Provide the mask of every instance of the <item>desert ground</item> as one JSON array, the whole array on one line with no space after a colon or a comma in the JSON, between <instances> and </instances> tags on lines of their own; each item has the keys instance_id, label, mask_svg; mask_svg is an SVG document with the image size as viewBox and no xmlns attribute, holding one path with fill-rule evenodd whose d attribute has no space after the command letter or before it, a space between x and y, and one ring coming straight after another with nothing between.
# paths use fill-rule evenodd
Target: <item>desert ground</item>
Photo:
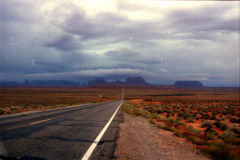
<instances>
[{"instance_id":1,"label":"desert ground","mask_svg":"<svg viewBox=\"0 0 240 160\"><path fill-rule=\"evenodd\" d=\"M140 87L134 86L124 86L124 102L121 108L124 112L133 116L140 116L146 119L151 124L159 129L163 129L172 132L175 136L180 137L196 146L193 148L215 159L240 159L240 128L239 121L240 113L239 88L207 88L207 87L191 89L169 86L144 86ZM91 103L96 103L110 101L120 100L123 86L100 86L96 87L0 87L0 115L4 115L30 111L36 111L57 108L73 105Z\"/></svg>"},{"instance_id":2,"label":"desert ground","mask_svg":"<svg viewBox=\"0 0 240 160\"><path fill-rule=\"evenodd\" d=\"M135 116L141 116L147 119L158 128L173 132L176 136L184 138L196 145L196 149L208 154L212 159L239 159L240 151L240 128L239 123L240 111L239 90L236 88L206 88L192 89L168 87L159 87L161 88L130 89L126 89L125 103L122 107L125 112Z\"/></svg>"},{"instance_id":3,"label":"desert ground","mask_svg":"<svg viewBox=\"0 0 240 160\"><path fill-rule=\"evenodd\" d=\"M116 87L112 88L106 87L99 88L75 87L0 87L0 116L10 114L23 112L30 111L36 111L50 109L59 108L67 106L74 105L90 103L95 103L119 100L121 96L121 88Z\"/></svg>"}]
</instances>

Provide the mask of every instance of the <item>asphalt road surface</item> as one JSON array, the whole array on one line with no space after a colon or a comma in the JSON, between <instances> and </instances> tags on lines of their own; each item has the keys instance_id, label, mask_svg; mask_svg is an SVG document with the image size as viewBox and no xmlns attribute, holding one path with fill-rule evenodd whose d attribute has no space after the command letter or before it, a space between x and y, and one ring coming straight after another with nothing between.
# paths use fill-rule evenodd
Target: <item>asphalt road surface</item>
<instances>
[{"instance_id":1,"label":"asphalt road surface","mask_svg":"<svg viewBox=\"0 0 240 160\"><path fill-rule=\"evenodd\" d=\"M110 102L98 104L93 104L47 111L38 112L4 117L0 117L0 160L2 156L17 157L21 159L34 159L63 160L61 159L68 160L81 159L101 131L109 120L120 104L120 100L115 102ZM121 110L119 110L112 122L96 147L90 159L111 159L113 155L115 147L115 142L117 138L119 122L121 121Z\"/></svg>"}]
</instances>

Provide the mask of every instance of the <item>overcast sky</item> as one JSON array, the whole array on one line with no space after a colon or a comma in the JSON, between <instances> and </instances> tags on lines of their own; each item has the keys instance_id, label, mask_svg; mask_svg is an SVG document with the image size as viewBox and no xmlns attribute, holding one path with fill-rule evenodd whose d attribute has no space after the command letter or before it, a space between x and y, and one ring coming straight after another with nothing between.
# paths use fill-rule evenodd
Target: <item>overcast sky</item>
<instances>
[{"instance_id":1,"label":"overcast sky","mask_svg":"<svg viewBox=\"0 0 240 160\"><path fill-rule=\"evenodd\" d=\"M155 84L171 84L177 80L200 80L204 85L213 86L237 86L239 82L239 1L221 2L214 1L210 2L190 1L173 2L141 0L132 1L128 0L65 0L52 1L38 0L13 0L9 2L0 1L0 80L11 80L18 81L42 79L46 80L53 79L61 79L83 82L96 77L104 77L108 80L124 79L128 76L142 76L147 82Z\"/></svg>"}]
</instances>

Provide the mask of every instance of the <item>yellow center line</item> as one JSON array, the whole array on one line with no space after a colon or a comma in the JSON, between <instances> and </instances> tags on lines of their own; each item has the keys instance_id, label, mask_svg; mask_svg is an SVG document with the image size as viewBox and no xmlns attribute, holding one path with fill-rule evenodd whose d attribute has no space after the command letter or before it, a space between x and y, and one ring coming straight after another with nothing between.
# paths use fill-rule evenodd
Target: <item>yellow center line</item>
<instances>
[{"instance_id":1,"label":"yellow center line","mask_svg":"<svg viewBox=\"0 0 240 160\"><path fill-rule=\"evenodd\" d=\"M49 118L51 119L47 119L39 121L37 121L29 124L32 125L44 122L48 121L54 118Z\"/></svg>"},{"instance_id":2,"label":"yellow center line","mask_svg":"<svg viewBox=\"0 0 240 160\"><path fill-rule=\"evenodd\" d=\"M87 111L85 109L81 111Z\"/></svg>"}]
</instances>

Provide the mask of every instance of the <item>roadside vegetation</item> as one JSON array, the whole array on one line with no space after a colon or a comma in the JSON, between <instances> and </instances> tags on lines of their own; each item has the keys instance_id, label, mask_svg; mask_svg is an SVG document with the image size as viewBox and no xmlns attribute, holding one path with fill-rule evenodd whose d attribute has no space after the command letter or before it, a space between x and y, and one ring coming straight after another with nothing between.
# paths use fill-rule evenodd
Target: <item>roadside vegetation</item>
<instances>
[{"instance_id":1,"label":"roadside vegetation","mask_svg":"<svg viewBox=\"0 0 240 160\"><path fill-rule=\"evenodd\" d=\"M140 87L136 86L129 87L125 86L125 98L126 102L122 105L122 109L128 113L137 116L141 116L146 118L152 123L158 127L172 132L177 136L185 138L197 145L197 148L210 155L215 159L240 159L240 105L238 88L213 88L191 89L168 87L144 86ZM28 87L4 87L0 88L0 116L8 114L37 110L42 110L62 107L79 104L106 102L107 101L120 100L122 86L103 86L90 88L84 87Z\"/></svg>"},{"instance_id":2,"label":"roadside vegetation","mask_svg":"<svg viewBox=\"0 0 240 160\"><path fill-rule=\"evenodd\" d=\"M199 149L205 153L209 154L213 159L231 160L232 159L240 159L240 123L240 104L239 100L213 99L212 100L206 99L207 100L201 99L199 100L195 99L191 99L187 97L181 98L175 96L170 97L158 99L144 98L146 99L135 99L129 100L123 103L122 108L126 113L136 116L141 116L147 118L149 122L155 125L160 128L173 132L177 136L185 138L197 145L197 149Z\"/></svg>"},{"instance_id":3,"label":"roadside vegetation","mask_svg":"<svg viewBox=\"0 0 240 160\"><path fill-rule=\"evenodd\" d=\"M91 103L96 103L109 101L114 100L119 100L121 96L121 88L107 88L101 87L103 88L72 87L0 87L0 116L10 114L23 112L30 111L36 111L50 109L59 108L72 105Z\"/></svg>"}]
</instances>

